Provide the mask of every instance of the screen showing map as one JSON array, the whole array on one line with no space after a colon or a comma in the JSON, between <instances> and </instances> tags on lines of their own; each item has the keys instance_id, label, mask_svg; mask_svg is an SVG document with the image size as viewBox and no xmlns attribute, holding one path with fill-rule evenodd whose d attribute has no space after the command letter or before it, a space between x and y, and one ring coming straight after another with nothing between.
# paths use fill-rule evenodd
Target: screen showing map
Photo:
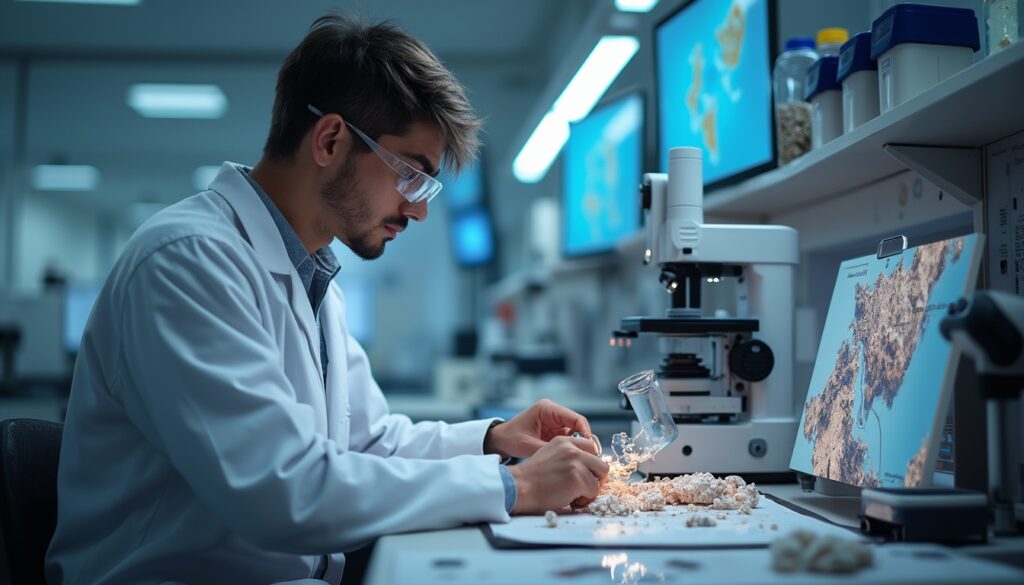
<instances>
[{"instance_id":1,"label":"screen showing map","mask_svg":"<svg viewBox=\"0 0 1024 585\"><path fill-rule=\"evenodd\" d=\"M682 146L700 147L703 152L704 184L709 185L770 165L773 160L771 97L771 65L769 0L694 0L658 27L655 34L656 52L661 172L668 172L668 152L670 148Z\"/></svg>"},{"instance_id":2,"label":"screen showing map","mask_svg":"<svg viewBox=\"0 0 1024 585\"><path fill-rule=\"evenodd\" d=\"M636 231L640 224L640 206L638 186L642 175L642 154L643 103L641 94L631 94L593 111L588 117L572 126L565 152L563 180L563 252L570 257L610 251L620 239Z\"/></svg>"},{"instance_id":3,"label":"screen showing map","mask_svg":"<svg viewBox=\"0 0 1024 585\"><path fill-rule=\"evenodd\" d=\"M970 235L907 249L900 254L880 259L873 255L843 262L840 266L793 451L792 469L856 486L914 487L930 485L941 432L946 419L952 383L954 356L951 344L940 335L939 324L949 305L974 289L980 256L979 236Z\"/></svg>"}]
</instances>

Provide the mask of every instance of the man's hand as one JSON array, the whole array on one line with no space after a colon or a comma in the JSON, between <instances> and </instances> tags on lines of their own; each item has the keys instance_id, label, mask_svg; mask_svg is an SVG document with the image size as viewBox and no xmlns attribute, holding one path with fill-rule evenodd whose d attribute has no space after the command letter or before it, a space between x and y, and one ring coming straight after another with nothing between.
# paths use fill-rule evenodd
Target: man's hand
<instances>
[{"instance_id":1,"label":"man's hand","mask_svg":"<svg viewBox=\"0 0 1024 585\"><path fill-rule=\"evenodd\" d=\"M517 495L512 514L541 514L548 510L558 510L570 504L583 507L596 497L608 473L608 464L596 456L596 447L590 439L557 436L547 443L525 462L508 467L516 482Z\"/></svg>"},{"instance_id":2,"label":"man's hand","mask_svg":"<svg viewBox=\"0 0 1024 585\"><path fill-rule=\"evenodd\" d=\"M492 427L488 432L484 441L484 452L488 454L496 453L505 456L520 458L531 456L554 438L570 435L573 431L581 433L589 441L591 433L588 421L581 415L548 399L542 399L528 409L520 413L508 421ZM595 451L592 446L587 452Z\"/></svg>"}]
</instances>

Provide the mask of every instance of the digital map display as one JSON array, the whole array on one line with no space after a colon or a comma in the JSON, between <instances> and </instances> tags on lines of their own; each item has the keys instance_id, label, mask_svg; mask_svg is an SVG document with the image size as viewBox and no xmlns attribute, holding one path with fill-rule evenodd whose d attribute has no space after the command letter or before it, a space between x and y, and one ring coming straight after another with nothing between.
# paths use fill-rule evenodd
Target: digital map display
<instances>
[{"instance_id":1,"label":"digital map display","mask_svg":"<svg viewBox=\"0 0 1024 585\"><path fill-rule=\"evenodd\" d=\"M967 294L974 288L980 255L977 235L970 235L911 248L882 260L873 255L843 262L840 266L792 455L792 469L856 486L929 486L935 434L941 430L949 404L947 377L952 375L952 346L940 335L939 324L949 305Z\"/></svg>"},{"instance_id":2,"label":"digital map display","mask_svg":"<svg viewBox=\"0 0 1024 585\"><path fill-rule=\"evenodd\" d=\"M638 230L640 214L638 186L642 173L642 151L643 103L641 94L631 94L595 111L582 121L573 125L566 150L564 188L564 251L568 257L611 250L618 241Z\"/></svg>"},{"instance_id":3,"label":"digital map display","mask_svg":"<svg viewBox=\"0 0 1024 585\"><path fill-rule=\"evenodd\" d=\"M656 31L658 96L662 172L668 172L668 149L680 146L701 147L704 158L703 168L705 185L772 161L773 157L769 29L767 0L694 0L678 13L660 25Z\"/></svg>"}]
</instances>

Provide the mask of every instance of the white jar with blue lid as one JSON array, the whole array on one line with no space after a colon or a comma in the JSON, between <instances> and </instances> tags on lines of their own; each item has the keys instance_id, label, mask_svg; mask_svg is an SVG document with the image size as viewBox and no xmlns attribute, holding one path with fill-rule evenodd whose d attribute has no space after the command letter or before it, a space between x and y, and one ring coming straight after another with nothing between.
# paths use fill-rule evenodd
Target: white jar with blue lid
<instances>
[{"instance_id":1,"label":"white jar with blue lid","mask_svg":"<svg viewBox=\"0 0 1024 585\"><path fill-rule=\"evenodd\" d=\"M842 96L841 87L836 79L839 58L835 56L825 56L820 58L808 68L805 98L811 105L811 144L812 150L819 147L842 134L843 124Z\"/></svg>"},{"instance_id":2,"label":"white jar with blue lid","mask_svg":"<svg viewBox=\"0 0 1024 585\"><path fill-rule=\"evenodd\" d=\"M877 116L879 111L877 61L871 58L871 31L865 31L856 35L844 44L840 49L837 78L842 87L843 130L844 134Z\"/></svg>"},{"instance_id":3,"label":"white jar with blue lid","mask_svg":"<svg viewBox=\"0 0 1024 585\"><path fill-rule=\"evenodd\" d=\"M946 7L907 3L893 6L873 22L872 33L871 58L877 59L880 113L884 113L910 99L967 67L973 62L973 55L980 47L977 18L971 9Z\"/></svg>"}]
</instances>

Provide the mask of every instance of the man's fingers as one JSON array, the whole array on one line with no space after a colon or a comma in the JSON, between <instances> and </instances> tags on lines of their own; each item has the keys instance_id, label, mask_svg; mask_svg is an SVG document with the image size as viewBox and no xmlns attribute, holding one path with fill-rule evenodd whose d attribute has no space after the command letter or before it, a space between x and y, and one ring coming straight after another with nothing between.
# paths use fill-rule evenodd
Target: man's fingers
<instances>
[{"instance_id":1,"label":"man's fingers","mask_svg":"<svg viewBox=\"0 0 1024 585\"><path fill-rule=\"evenodd\" d=\"M593 440L589 438L575 437L569 437L569 439L572 443L575 446L589 454L596 456L597 454L597 447Z\"/></svg>"},{"instance_id":2,"label":"man's fingers","mask_svg":"<svg viewBox=\"0 0 1024 585\"><path fill-rule=\"evenodd\" d=\"M604 461L595 455L588 455L581 457L581 460L595 478L595 480L602 480L607 477L609 470L609 465Z\"/></svg>"},{"instance_id":3,"label":"man's fingers","mask_svg":"<svg viewBox=\"0 0 1024 585\"><path fill-rule=\"evenodd\" d=\"M588 437L592 435L589 423L585 417L574 411L549 400L544 400L537 404L541 409L542 420L547 427L553 428L567 427Z\"/></svg>"}]
</instances>

